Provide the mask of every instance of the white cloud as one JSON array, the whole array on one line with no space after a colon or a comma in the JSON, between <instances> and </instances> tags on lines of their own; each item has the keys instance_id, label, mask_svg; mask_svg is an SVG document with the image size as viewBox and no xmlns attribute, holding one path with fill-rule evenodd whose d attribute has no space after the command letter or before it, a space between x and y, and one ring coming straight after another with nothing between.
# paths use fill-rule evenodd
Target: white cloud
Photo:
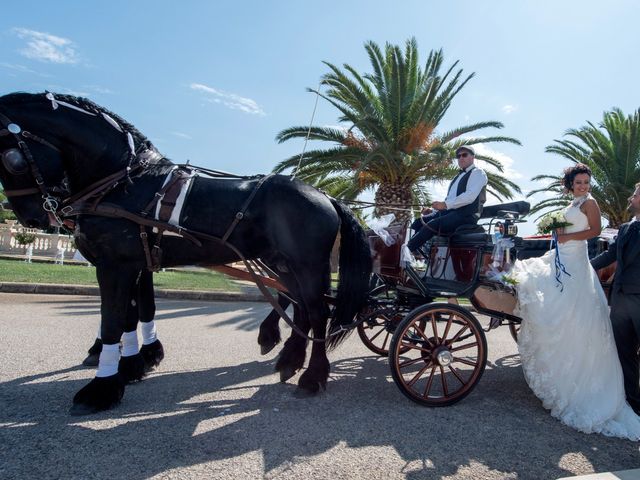
<instances>
[{"instance_id":1,"label":"white cloud","mask_svg":"<svg viewBox=\"0 0 640 480\"><path fill-rule=\"evenodd\" d=\"M473 146L477 156L488 156L500 161L505 170L500 174L512 181L516 179L523 178L523 174L513 168L514 159L505 154L492 149L484 144L478 144ZM483 169L489 171L496 173L499 173L497 169L491 165L486 164L485 162L479 161Z\"/></svg>"},{"instance_id":2,"label":"white cloud","mask_svg":"<svg viewBox=\"0 0 640 480\"><path fill-rule=\"evenodd\" d=\"M177 137L189 140L193 139L192 138L190 135L180 132L176 131L172 131L171 134Z\"/></svg>"},{"instance_id":3,"label":"white cloud","mask_svg":"<svg viewBox=\"0 0 640 480\"><path fill-rule=\"evenodd\" d=\"M225 92L203 84L195 83L190 84L191 89L201 92L205 94L205 100L212 103L220 103L231 109L240 110L246 113L263 116L267 114L264 111L254 100L231 93Z\"/></svg>"},{"instance_id":4,"label":"white cloud","mask_svg":"<svg viewBox=\"0 0 640 480\"><path fill-rule=\"evenodd\" d=\"M516 105L507 104L502 107L502 112L508 115L518 110L518 106Z\"/></svg>"},{"instance_id":5,"label":"white cloud","mask_svg":"<svg viewBox=\"0 0 640 480\"><path fill-rule=\"evenodd\" d=\"M73 42L71 40L46 33L22 28L14 28L13 31L19 38L26 40L26 46L20 50L21 54L28 58L41 61L62 64L73 64L79 61Z\"/></svg>"}]
</instances>

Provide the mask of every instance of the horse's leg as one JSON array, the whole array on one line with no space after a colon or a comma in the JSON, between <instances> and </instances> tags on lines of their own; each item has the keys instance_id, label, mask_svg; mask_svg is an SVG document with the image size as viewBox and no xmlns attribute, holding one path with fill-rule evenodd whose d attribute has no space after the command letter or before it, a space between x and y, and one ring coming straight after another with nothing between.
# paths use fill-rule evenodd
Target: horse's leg
<instances>
[{"instance_id":1,"label":"horse's leg","mask_svg":"<svg viewBox=\"0 0 640 480\"><path fill-rule=\"evenodd\" d=\"M93 345L89 348L87 357L83 360L82 365L89 367L93 367L98 366L99 358L100 354L102 350L102 343L100 329L100 325L98 328L98 333Z\"/></svg>"},{"instance_id":2,"label":"horse's leg","mask_svg":"<svg viewBox=\"0 0 640 480\"><path fill-rule=\"evenodd\" d=\"M328 291L330 280L328 264L324 273L319 278L313 269L303 271L312 273L298 280L301 286L302 296L309 323L313 331L313 339L325 340L329 310L323 294ZM312 351L307 369L300 377L298 383L299 391L308 394L316 394L321 388L325 389L329 375L330 367L326 352L326 342L312 342Z\"/></svg>"},{"instance_id":3,"label":"horse's leg","mask_svg":"<svg viewBox=\"0 0 640 480\"><path fill-rule=\"evenodd\" d=\"M280 330L278 325L280 317L280 315L274 308L263 321L260 326L258 338L258 343L261 348L261 354L264 355L270 352L281 340ZM284 311L291 304L290 300L286 297L282 295L278 295L278 304Z\"/></svg>"},{"instance_id":4,"label":"horse's leg","mask_svg":"<svg viewBox=\"0 0 640 480\"><path fill-rule=\"evenodd\" d=\"M164 358L164 349L162 344L157 337L157 332L154 319L156 311L152 273L146 269L142 271L138 284L138 313L142 334L143 344L140 351L145 363L145 371L148 372L157 367Z\"/></svg>"},{"instance_id":5,"label":"horse's leg","mask_svg":"<svg viewBox=\"0 0 640 480\"><path fill-rule=\"evenodd\" d=\"M276 363L275 370L280 372L280 378L281 382L285 382L296 374L304 365L306 354L307 339L301 336L296 332L292 330L290 337L285 342L284 346L279 354L278 359ZM294 323L304 334L308 333L310 326L304 311L294 304L294 314L293 319Z\"/></svg>"},{"instance_id":6,"label":"horse's leg","mask_svg":"<svg viewBox=\"0 0 640 480\"><path fill-rule=\"evenodd\" d=\"M138 279L131 293L127 308L126 318L124 326L124 332L121 338L121 357L118 366L118 370L126 383L132 383L141 380L145 374L145 363L140 352L137 333L138 315L138 292L140 287Z\"/></svg>"},{"instance_id":7,"label":"horse's leg","mask_svg":"<svg viewBox=\"0 0 640 480\"><path fill-rule=\"evenodd\" d=\"M120 358L119 344L126 323L128 307L139 270L130 268L109 268L98 264L96 272L101 294L101 335L103 346L95 378L75 394L70 412L73 415L80 415L89 414L108 409L118 404L124 393L125 383L123 377L118 371L118 366Z\"/></svg>"}]
</instances>

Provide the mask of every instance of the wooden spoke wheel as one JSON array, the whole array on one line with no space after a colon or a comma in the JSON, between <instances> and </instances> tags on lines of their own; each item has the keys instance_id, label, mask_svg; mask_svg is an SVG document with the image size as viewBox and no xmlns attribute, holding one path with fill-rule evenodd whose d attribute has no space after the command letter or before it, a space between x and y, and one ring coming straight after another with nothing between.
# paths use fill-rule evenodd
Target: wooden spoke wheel
<instances>
[{"instance_id":1,"label":"wooden spoke wheel","mask_svg":"<svg viewBox=\"0 0 640 480\"><path fill-rule=\"evenodd\" d=\"M522 324L510 322L509 325L509 330L511 334L512 337L517 344L518 341L518 335Z\"/></svg>"},{"instance_id":2,"label":"wooden spoke wheel","mask_svg":"<svg viewBox=\"0 0 640 480\"><path fill-rule=\"evenodd\" d=\"M486 337L477 319L466 309L456 305L440 303L432 303L418 308L409 313L396 329L391 342L389 356L391 371L394 381L403 394L413 401L426 406L448 406L460 401L469 394L481 377L486 365L487 357Z\"/></svg>"},{"instance_id":3,"label":"wooden spoke wheel","mask_svg":"<svg viewBox=\"0 0 640 480\"><path fill-rule=\"evenodd\" d=\"M370 291L370 295L372 306L364 315L366 319L357 326L357 331L360 338L366 347L373 352L384 357L388 355L391 338L396 327L407 313L407 309L400 307L396 304L396 292L393 287L386 285L381 285Z\"/></svg>"}]
</instances>

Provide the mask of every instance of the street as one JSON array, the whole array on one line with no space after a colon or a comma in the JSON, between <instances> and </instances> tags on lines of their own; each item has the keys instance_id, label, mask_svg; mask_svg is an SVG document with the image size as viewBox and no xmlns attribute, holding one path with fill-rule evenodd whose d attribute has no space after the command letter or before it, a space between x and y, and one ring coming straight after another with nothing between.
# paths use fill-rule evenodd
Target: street
<instances>
[{"instance_id":1,"label":"street","mask_svg":"<svg viewBox=\"0 0 640 480\"><path fill-rule=\"evenodd\" d=\"M53 478L199 479L203 478L334 479L551 479L580 474L638 468L640 463L639 445L630 441L583 434L561 424L547 413L525 384L515 343L504 326L488 333L489 363L476 389L463 401L451 407L432 409L419 406L406 399L392 382L387 360L370 353L355 334L329 355L332 371L326 392L310 399L293 396L298 375L281 385L273 367L280 347L261 357L257 343L258 326L270 309L265 303L213 302L158 300L158 337L164 344L166 356L159 369L137 384L127 386L122 403L116 409L86 417L69 417L72 395L92 378L95 371L79 366L96 334L99 318L99 297L0 293L0 479ZM282 321L283 339L290 333Z\"/></svg>"}]
</instances>

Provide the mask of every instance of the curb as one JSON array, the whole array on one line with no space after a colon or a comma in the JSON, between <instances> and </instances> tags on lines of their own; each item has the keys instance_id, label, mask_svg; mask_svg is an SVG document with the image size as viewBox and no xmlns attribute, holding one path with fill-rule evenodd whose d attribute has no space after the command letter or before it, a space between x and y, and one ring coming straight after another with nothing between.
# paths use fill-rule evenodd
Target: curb
<instances>
[{"instance_id":1,"label":"curb","mask_svg":"<svg viewBox=\"0 0 640 480\"><path fill-rule=\"evenodd\" d=\"M155 297L160 298L190 300L213 301L241 301L264 302L265 300L261 293L248 291L240 292L210 291L177 290L173 289L155 289ZM0 282L0 292L7 293L48 294L75 295L100 296L99 290L98 286L74 285L48 284L41 284L10 282Z\"/></svg>"}]
</instances>

